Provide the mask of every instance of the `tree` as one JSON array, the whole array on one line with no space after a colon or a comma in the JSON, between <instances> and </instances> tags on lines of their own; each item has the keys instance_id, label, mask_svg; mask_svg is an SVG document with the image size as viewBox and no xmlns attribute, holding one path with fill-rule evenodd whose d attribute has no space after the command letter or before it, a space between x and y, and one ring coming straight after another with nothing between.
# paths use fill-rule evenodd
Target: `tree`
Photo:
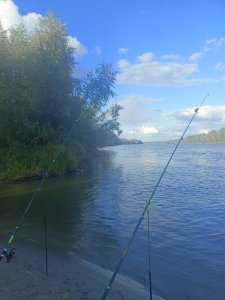
<instances>
[{"instance_id":1,"label":"tree","mask_svg":"<svg viewBox=\"0 0 225 300\"><path fill-rule=\"evenodd\" d=\"M108 108L108 102L110 98L115 96L114 87L116 73L110 64L103 63L98 66L95 71L89 72L83 79L74 78L75 64L74 50L69 44L68 36L65 26L57 20L51 14L44 18L40 18L38 24L32 32L28 33L22 25L11 28L7 33L0 24L0 144L9 155L22 149L26 155L16 156L16 160L27 157L27 149L32 152L38 147L52 145L59 145L73 126L74 130L72 137L74 145L79 145L87 154L89 150L110 143L115 142L121 131L119 127L118 116L122 107L116 104ZM79 121L74 128L75 121L79 117Z\"/></svg>"},{"instance_id":2,"label":"tree","mask_svg":"<svg viewBox=\"0 0 225 300\"><path fill-rule=\"evenodd\" d=\"M110 98L115 96L114 87L116 76L116 72L112 68L111 64L103 63L96 68L95 72L89 72L85 78L78 81L75 87L74 92L75 97L79 98L80 97L86 107L86 112L83 121L80 125L80 137L84 143L90 146L102 146L115 141L117 136L121 134L120 125L118 121L119 111L123 108L119 105L115 104L108 108L107 105Z\"/></svg>"},{"instance_id":3,"label":"tree","mask_svg":"<svg viewBox=\"0 0 225 300\"><path fill-rule=\"evenodd\" d=\"M67 35L65 28L60 22L56 21L52 14L47 17L40 19L39 24L32 39L35 46L35 57L33 78L34 84L34 95L33 95L35 107L34 111L38 113L33 117L38 121L41 126L47 125L56 129L57 129L65 123L65 119L67 116L68 104L71 99L73 91L74 54L74 49L69 46Z\"/></svg>"},{"instance_id":4,"label":"tree","mask_svg":"<svg viewBox=\"0 0 225 300\"><path fill-rule=\"evenodd\" d=\"M1 53L2 59L1 74L7 74L1 80L0 116L2 121L0 125L2 131L7 130L8 134L8 143L15 141L26 144L41 143L46 144L50 141L54 141L58 140L59 134L54 131L60 131L67 123L69 104L73 91L74 50L68 44L68 40L65 28L60 22L56 21L51 14L48 17L40 19L35 31L29 35L22 25L12 28L7 35L1 27L0 30Z\"/></svg>"}]
</instances>

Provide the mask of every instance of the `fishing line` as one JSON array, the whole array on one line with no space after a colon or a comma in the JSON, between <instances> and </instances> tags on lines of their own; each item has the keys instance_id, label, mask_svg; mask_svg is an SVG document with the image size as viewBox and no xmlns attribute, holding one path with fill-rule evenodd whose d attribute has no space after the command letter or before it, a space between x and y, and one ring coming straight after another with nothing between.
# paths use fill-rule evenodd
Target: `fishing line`
<instances>
[{"instance_id":1,"label":"fishing line","mask_svg":"<svg viewBox=\"0 0 225 300\"><path fill-rule=\"evenodd\" d=\"M105 289L101 299L104 300L107 296L111 289L113 283L119 271L128 252L135 237L137 232L146 212L149 208L151 204L151 201L154 196L157 189L169 165L173 157L183 138L188 129L195 117L201 107L205 101L209 94L207 94L202 101L199 106L195 109L194 113L185 129L182 134L175 147L158 180L155 187L152 192L140 217L128 242L127 246L124 251L116 267L108 284Z\"/></svg>"},{"instance_id":2,"label":"fishing line","mask_svg":"<svg viewBox=\"0 0 225 300\"><path fill-rule=\"evenodd\" d=\"M37 198L40 193L41 190L48 177L51 170L59 156L62 150L62 146L56 153L52 160L51 161L47 170L43 175L35 190L34 191L28 204L20 218L13 232L10 236L3 249L0 255L0 262L7 254L8 248L10 248L11 247L23 221L29 210L32 205ZM85 107L78 117L74 122L74 124L69 131L63 142L61 146L65 145L72 134L74 129L80 120L83 116L88 110L88 107ZM46 229L47 231L47 226Z\"/></svg>"}]
</instances>

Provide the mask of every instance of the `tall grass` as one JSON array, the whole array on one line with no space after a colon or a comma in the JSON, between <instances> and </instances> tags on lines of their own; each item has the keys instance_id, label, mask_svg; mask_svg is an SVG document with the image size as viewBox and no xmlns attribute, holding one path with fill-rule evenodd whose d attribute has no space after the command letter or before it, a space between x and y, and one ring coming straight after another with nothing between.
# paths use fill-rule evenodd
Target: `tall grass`
<instances>
[{"instance_id":1,"label":"tall grass","mask_svg":"<svg viewBox=\"0 0 225 300\"><path fill-rule=\"evenodd\" d=\"M74 154L71 149L64 146L58 145L54 145L50 144L45 146L30 147L20 146L15 147L7 151L3 149L0 150L0 181L15 181L33 179L40 178L43 174L49 167L50 163L57 153L59 154L50 172L49 176L56 176L63 175L67 173L76 171L78 162Z\"/></svg>"}]
</instances>

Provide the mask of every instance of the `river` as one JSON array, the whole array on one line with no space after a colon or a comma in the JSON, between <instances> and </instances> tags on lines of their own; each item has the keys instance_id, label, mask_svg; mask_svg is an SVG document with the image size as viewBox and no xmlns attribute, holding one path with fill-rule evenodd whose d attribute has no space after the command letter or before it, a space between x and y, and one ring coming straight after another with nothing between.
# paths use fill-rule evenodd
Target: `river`
<instances>
[{"instance_id":1,"label":"river","mask_svg":"<svg viewBox=\"0 0 225 300\"><path fill-rule=\"evenodd\" d=\"M150 195L174 147L170 144L145 144L141 145L128 145L104 148L100 152L99 158L95 162L91 171L73 176L49 179L46 185L46 194L42 192L31 208L22 225L14 242L23 243L32 247L39 247L43 245L44 222L44 196L47 200L47 209L49 240L50 251L54 251L63 256L79 254L84 258L107 269L114 269L145 205L147 199ZM160 295L170 300L203 299L225 299L225 178L225 145L214 144L208 145L181 145L174 157L153 199L150 211L151 253L151 266L153 289ZM28 202L37 183L4 184L0 185L0 242L4 243L12 231ZM145 218L142 223L133 244L121 269L121 273L126 275L142 283L147 287L148 282L147 273L147 221Z\"/></svg>"}]
</instances>

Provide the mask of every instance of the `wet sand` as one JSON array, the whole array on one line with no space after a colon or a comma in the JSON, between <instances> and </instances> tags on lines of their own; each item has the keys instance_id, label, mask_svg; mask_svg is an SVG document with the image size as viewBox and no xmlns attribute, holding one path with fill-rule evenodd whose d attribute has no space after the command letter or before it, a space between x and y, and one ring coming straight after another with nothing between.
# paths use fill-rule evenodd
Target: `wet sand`
<instances>
[{"instance_id":1,"label":"wet sand","mask_svg":"<svg viewBox=\"0 0 225 300\"><path fill-rule=\"evenodd\" d=\"M71 299L90 300L100 300L105 287L111 276L111 272L78 257L67 256L64 258L56 254L49 253L48 259L49 261L49 277L45 273L45 259L44 252L39 249L35 250L24 246L15 245L17 249L16 255L8 265L4 259L0 264L0 274L1 278L0 291L0 300L23 300L27 299L54 300L67 300ZM142 285L124 276L118 275L107 298L107 299L124 300L122 299L133 300L145 300L149 299L149 295ZM161 297L154 295L152 300L163 300Z\"/></svg>"}]
</instances>

